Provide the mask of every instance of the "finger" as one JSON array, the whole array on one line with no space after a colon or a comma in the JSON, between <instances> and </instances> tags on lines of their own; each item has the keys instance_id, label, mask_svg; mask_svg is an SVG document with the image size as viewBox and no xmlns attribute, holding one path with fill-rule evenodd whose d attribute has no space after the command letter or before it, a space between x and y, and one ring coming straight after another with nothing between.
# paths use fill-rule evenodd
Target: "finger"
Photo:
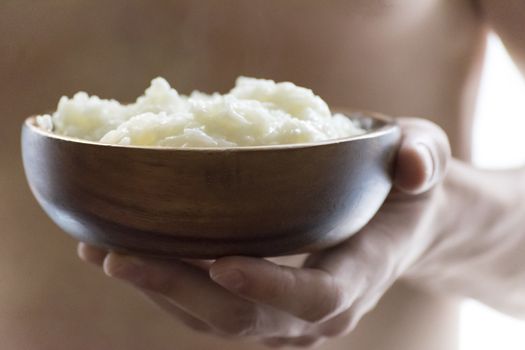
<instances>
[{"instance_id":1,"label":"finger","mask_svg":"<svg viewBox=\"0 0 525 350\"><path fill-rule=\"evenodd\" d=\"M273 348L281 348L287 346L292 346L304 348L309 348L317 346L324 341L324 337L308 336L302 336L293 338L278 337L266 338L263 342L266 346Z\"/></svg>"},{"instance_id":2,"label":"finger","mask_svg":"<svg viewBox=\"0 0 525 350\"><path fill-rule=\"evenodd\" d=\"M186 263L197 267L205 271L207 271L210 269L209 268L213 262L213 260L208 260L188 259L179 259L182 261Z\"/></svg>"},{"instance_id":3,"label":"finger","mask_svg":"<svg viewBox=\"0 0 525 350\"><path fill-rule=\"evenodd\" d=\"M209 332L213 330L209 325L202 321L196 318L184 311L178 307L165 297L157 293L144 289L141 290L147 299L164 311L170 314L190 328L202 332Z\"/></svg>"},{"instance_id":4,"label":"finger","mask_svg":"<svg viewBox=\"0 0 525 350\"><path fill-rule=\"evenodd\" d=\"M406 246L410 243L409 239L401 235L393 235L387 226L383 226L376 221L372 221L359 232L342 243L329 249L311 254L304 263L304 267L326 271L340 280L347 281L355 293L353 302L363 294L371 295L371 288L391 282L396 278L402 269L399 265L403 265L405 260L411 257L407 252ZM387 215L383 213L379 215Z\"/></svg>"},{"instance_id":5,"label":"finger","mask_svg":"<svg viewBox=\"0 0 525 350\"><path fill-rule=\"evenodd\" d=\"M296 347L307 348L312 348L317 346L324 342L324 338L323 337L313 336L303 336L301 337L293 338L290 342L291 345Z\"/></svg>"},{"instance_id":6,"label":"finger","mask_svg":"<svg viewBox=\"0 0 525 350\"><path fill-rule=\"evenodd\" d=\"M311 254L306 260L304 266L308 268L313 268L326 271L341 280L346 281L355 294L350 307L343 313L332 319L337 322L336 318L341 317L339 320L344 328L334 333L350 331L357 323L362 316L374 307L382 296L401 275L417 258L421 254L425 239L419 239L415 248L411 235L399 235L392 232L389 226L381 224L380 220L371 222L358 233L339 245L326 250ZM378 215L386 216L386 212ZM322 333L327 336L332 336L327 333Z\"/></svg>"},{"instance_id":7,"label":"finger","mask_svg":"<svg viewBox=\"0 0 525 350\"><path fill-rule=\"evenodd\" d=\"M426 191L442 180L446 172L447 165L450 158L450 147L447 136L441 128L432 122L418 118L405 118L397 118L397 120L401 127L403 135L396 162L396 170L394 179L395 187L404 192L414 194L418 194Z\"/></svg>"},{"instance_id":8,"label":"finger","mask_svg":"<svg viewBox=\"0 0 525 350\"><path fill-rule=\"evenodd\" d=\"M108 253L108 251L102 248L96 247L83 242L80 242L77 247L77 254L79 258L86 262L92 263L102 267L104 259ZM184 259L183 259L182 261L200 268L203 270L209 271L208 270L213 261L211 260Z\"/></svg>"},{"instance_id":9,"label":"finger","mask_svg":"<svg viewBox=\"0 0 525 350\"><path fill-rule=\"evenodd\" d=\"M262 341L262 343L268 347L273 348L281 348L288 345L288 338L278 337L270 337L272 338L267 338Z\"/></svg>"},{"instance_id":10,"label":"finger","mask_svg":"<svg viewBox=\"0 0 525 350\"><path fill-rule=\"evenodd\" d=\"M318 332L326 337L339 337L347 334L353 330L357 324L358 319L357 315L354 310L354 307L351 307L350 309L323 323L318 327Z\"/></svg>"},{"instance_id":11,"label":"finger","mask_svg":"<svg viewBox=\"0 0 525 350\"><path fill-rule=\"evenodd\" d=\"M181 309L204 322L226 335L237 336L293 334L299 332L302 325L292 321L291 317L268 308L262 308L249 301L234 295L210 280L208 272L194 266L175 260L168 261L133 257L110 253L104 261L104 270L110 276L122 279L137 287L158 293L164 296Z\"/></svg>"},{"instance_id":12,"label":"finger","mask_svg":"<svg viewBox=\"0 0 525 350\"><path fill-rule=\"evenodd\" d=\"M317 322L332 316L349 307L352 301L352 297L342 283L331 275L322 270L293 268L275 264L263 259L243 257L228 257L217 260L210 268L210 275L213 280L225 288L248 299L258 303L262 303L291 314L301 319L311 322Z\"/></svg>"},{"instance_id":13,"label":"finger","mask_svg":"<svg viewBox=\"0 0 525 350\"><path fill-rule=\"evenodd\" d=\"M104 259L108 253L105 249L100 248L90 245L86 243L80 242L77 247L77 254L80 259L86 262L94 264L100 266L102 266Z\"/></svg>"}]
</instances>

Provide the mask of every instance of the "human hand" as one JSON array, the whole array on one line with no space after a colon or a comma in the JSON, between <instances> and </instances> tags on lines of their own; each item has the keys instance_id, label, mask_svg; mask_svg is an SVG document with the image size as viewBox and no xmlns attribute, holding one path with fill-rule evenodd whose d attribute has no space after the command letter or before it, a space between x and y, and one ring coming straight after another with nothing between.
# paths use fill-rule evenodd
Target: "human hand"
<instances>
[{"instance_id":1,"label":"human hand","mask_svg":"<svg viewBox=\"0 0 525 350\"><path fill-rule=\"evenodd\" d=\"M281 266L264 259L245 257L225 257L215 261L163 260L125 256L83 244L79 244L79 255L83 260L100 265L108 275L126 281L140 290L163 309L193 329L229 337L248 338L272 346L308 346L322 342L325 338L343 335L351 331L368 311L372 309L392 284L414 265L433 239L432 225L434 221L435 203L434 188L443 178L450 153L446 136L436 125L421 119L399 118L403 133L403 138L396 164L395 187L378 213L363 230L337 246L308 256L302 268Z\"/></svg>"}]
</instances>

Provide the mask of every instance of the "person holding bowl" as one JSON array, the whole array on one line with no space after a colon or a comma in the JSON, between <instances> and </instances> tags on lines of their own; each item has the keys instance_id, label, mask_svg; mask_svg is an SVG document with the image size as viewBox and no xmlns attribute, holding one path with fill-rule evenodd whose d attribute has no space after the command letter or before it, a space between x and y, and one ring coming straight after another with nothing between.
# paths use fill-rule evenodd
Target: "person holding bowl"
<instances>
[{"instance_id":1,"label":"person holding bowl","mask_svg":"<svg viewBox=\"0 0 525 350\"><path fill-rule=\"evenodd\" d=\"M469 165L472 115L487 28L498 32L520 68L525 69L525 44L520 36L525 7L520 1L462 0L403 0L370 2L357 0L348 2L278 1L178 2L152 4L115 1L103 5L90 2L57 5L51 2L2 4L1 23L9 28L0 34L8 52L0 58L4 83L2 110L6 123L2 136L10 146L19 142L14 136L22 120L11 116L25 116L46 110L59 93L86 89L127 99L152 76L174 77L181 90L203 89L222 92L238 74L290 81L312 88L332 106L379 111L394 116L415 116L419 118L398 118L404 134L396 163L395 188L379 212L362 231L337 246L290 261L233 256L211 261L167 261L122 255L81 244L78 250L81 259L102 267L107 275L126 282L161 307L156 310L119 282L102 278L101 272L72 261L72 242L55 233L26 190L20 167L7 167L1 184L6 204L2 218L5 249L0 267L5 286L0 297L0 336L7 348L216 349L254 349L265 346L319 346L326 349L452 349L456 347L457 297L471 297L509 314L524 318L525 304L523 209L525 199L522 169L493 172L479 170ZM1 154L5 164L19 158L5 147Z\"/></svg>"}]
</instances>

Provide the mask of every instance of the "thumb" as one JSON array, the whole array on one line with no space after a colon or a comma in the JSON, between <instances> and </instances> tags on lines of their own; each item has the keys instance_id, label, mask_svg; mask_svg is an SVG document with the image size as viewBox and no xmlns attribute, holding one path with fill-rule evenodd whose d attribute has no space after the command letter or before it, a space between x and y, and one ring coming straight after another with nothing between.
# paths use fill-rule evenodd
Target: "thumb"
<instances>
[{"instance_id":1,"label":"thumb","mask_svg":"<svg viewBox=\"0 0 525 350\"><path fill-rule=\"evenodd\" d=\"M442 181L446 173L447 165L451 157L451 153L448 138L443 130L435 124L425 119L403 117L397 119L402 131L402 139L396 161L396 168L394 178L394 184L396 188L402 192L410 194L419 194L429 190L438 183Z\"/></svg>"}]
</instances>

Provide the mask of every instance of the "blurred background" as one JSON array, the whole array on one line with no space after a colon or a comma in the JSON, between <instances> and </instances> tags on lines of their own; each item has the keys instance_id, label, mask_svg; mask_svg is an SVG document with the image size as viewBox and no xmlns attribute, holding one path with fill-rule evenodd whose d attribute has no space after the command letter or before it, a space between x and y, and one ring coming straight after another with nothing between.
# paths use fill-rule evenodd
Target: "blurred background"
<instances>
[{"instance_id":1,"label":"blurred background","mask_svg":"<svg viewBox=\"0 0 525 350\"><path fill-rule=\"evenodd\" d=\"M207 85L211 91L228 88L236 75L253 73L249 71L238 72L240 63L232 59L224 70L200 73L201 81L194 78L206 63L206 58L186 35L177 36L169 32L171 24L186 20L189 27L198 24L178 16L174 11L155 11L154 6L133 6L137 1L111 1L103 3L84 1L73 2L49 1L6 0L0 4L0 63L7 62L5 66L0 65L0 116L9 126L0 129L0 137L7 145L19 145L19 125L25 116L52 109L61 94L71 95L81 89L105 97L110 96L128 102L140 93L151 78L157 75L169 77L183 93ZM145 315L153 339L166 336L153 321L164 321L150 310L150 305L138 304L135 294L95 274L76 259L74 242L61 233L44 215L29 192L21 167L19 150L14 147L0 147L3 168L0 172L0 188L10 190L0 195L0 221L2 230L0 249L0 314L7 317L0 317L0 341L6 334L13 335L17 324L32 328L34 333L45 338L47 332L58 331L60 339L86 327L85 315L92 316L99 329L93 326L85 330L90 340L100 336L105 329L112 329L107 338L120 334L129 341L129 348L137 343L129 334L130 325L126 324L117 329L114 314ZM478 103L473 143L475 165L487 168L506 168L525 164L525 83L496 36L490 36ZM465 301L461 310L460 335L461 350L525 350L525 324L491 310L473 301ZM232 43L221 43L216 51L232 49ZM228 83L223 85L206 80L211 76ZM160 1L155 5L170 9L169 1ZM286 78L295 81L299 75L293 70ZM27 337L27 329L20 330L19 340ZM125 21L120 14L124 8L128 9ZM53 322L46 320L45 315L55 315ZM303 68L299 63L294 65L298 72ZM20 220L19 213L23 213L28 220ZM71 314L83 315L78 319L72 319ZM26 23L18 23L19 18L24 18Z\"/></svg>"},{"instance_id":2,"label":"blurred background","mask_svg":"<svg viewBox=\"0 0 525 350\"><path fill-rule=\"evenodd\" d=\"M523 166L525 162L525 138L523 134L525 130L525 81L510 58L498 37L494 35L489 35L486 58L482 77L480 94L477 105L477 119L474 127L473 150L474 163L480 167L493 169ZM525 349L525 323L496 312L474 301L465 301L461 309L460 350L521 350Z\"/></svg>"}]
</instances>

